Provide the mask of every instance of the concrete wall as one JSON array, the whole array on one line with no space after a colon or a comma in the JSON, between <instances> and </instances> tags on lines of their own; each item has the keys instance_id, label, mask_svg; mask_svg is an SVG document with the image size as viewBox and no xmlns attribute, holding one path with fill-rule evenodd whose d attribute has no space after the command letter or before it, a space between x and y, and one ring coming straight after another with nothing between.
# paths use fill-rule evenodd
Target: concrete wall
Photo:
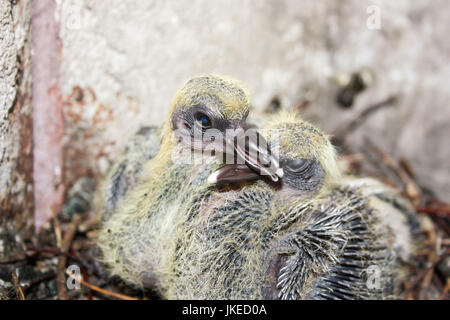
<instances>
[{"instance_id":1,"label":"concrete wall","mask_svg":"<svg viewBox=\"0 0 450 320\"><path fill-rule=\"evenodd\" d=\"M61 35L63 43L62 84L66 130L65 179L69 182L82 173L105 173L110 159L120 150L126 140L143 124L160 124L165 119L172 94L185 80L194 75L211 72L230 75L244 81L250 89L254 108L263 109L275 95L280 98L283 107L288 108L300 103L307 95L313 100L304 115L330 132L367 106L395 94L401 98L396 107L380 111L350 137L353 144L360 144L364 135L368 135L397 157L404 156L410 160L421 182L435 190L445 200L450 192L450 151L447 140L450 136L449 115L450 44L447 40L450 22L446 15L450 9L450 2L445 0L383 1L354 0L340 1L300 1L292 0L270 1L178 1L66 0L61 3ZM336 105L336 78L365 66L371 68L376 74L376 84L357 98L354 108L345 112ZM380 28L376 28L376 13L379 8Z\"/></svg>"},{"instance_id":2,"label":"concrete wall","mask_svg":"<svg viewBox=\"0 0 450 320\"><path fill-rule=\"evenodd\" d=\"M29 234L33 220L33 183L32 179L33 165L32 153L33 149L32 140L31 72L31 35L30 31L31 13L31 1L22 0L16 3L9 1L0 1L0 263L16 260L24 257L23 242L23 236Z\"/></svg>"}]
</instances>

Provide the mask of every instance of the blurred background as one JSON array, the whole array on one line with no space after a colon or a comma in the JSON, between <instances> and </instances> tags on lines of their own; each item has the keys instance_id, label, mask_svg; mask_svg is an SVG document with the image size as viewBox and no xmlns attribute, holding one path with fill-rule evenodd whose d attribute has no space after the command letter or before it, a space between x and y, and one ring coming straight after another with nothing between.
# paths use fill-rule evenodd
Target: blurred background
<instances>
[{"instance_id":1,"label":"blurred background","mask_svg":"<svg viewBox=\"0 0 450 320\"><path fill-rule=\"evenodd\" d=\"M448 202L450 191L450 125L450 43L448 39L450 2L446 0L341 0L256 0L234 1L90 0L0 0L0 136L0 239L17 235L16 241L8 241L8 248L0 246L0 255L5 262L22 255L21 239L35 224L38 228L62 208L68 189L82 176L101 177L127 141L142 125L159 125L165 120L173 93L189 78L199 74L216 73L242 80L248 86L254 111L298 109L303 116L331 135L344 131L346 143L356 150L364 147L368 137L395 159L407 159L420 185L432 190L442 200Z\"/></svg>"}]
</instances>

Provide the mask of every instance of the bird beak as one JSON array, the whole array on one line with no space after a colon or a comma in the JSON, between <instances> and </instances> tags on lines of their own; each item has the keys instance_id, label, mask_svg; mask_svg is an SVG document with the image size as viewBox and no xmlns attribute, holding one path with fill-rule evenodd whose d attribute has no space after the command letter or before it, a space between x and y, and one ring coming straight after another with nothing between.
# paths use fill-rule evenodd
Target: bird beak
<instances>
[{"instance_id":1,"label":"bird beak","mask_svg":"<svg viewBox=\"0 0 450 320\"><path fill-rule=\"evenodd\" d=\"M239 182L256 180L260 178L260 175L251 169L247 165L237 164L230 164L226 165L215 171L209 176L207 180L209 184L213 184L234 183Z\"/></svg>"},{"instance_id":2,"label":"bird beak","mask_svg":"<svg viewBox=\"0 0 450 320\"><path fill-rule=\"evenodd\" d=\"M284 174L277 157L272 154L267 142L259 132L253 129L245 131L241 127L232 134L227 134L225 139L226 145L224 151L226 157L225 162L225 166L212 173L207 181L212 184L248 181L257 179L261 176L269 176L275 182L282 178Z\"/></svg>"}]
</instances>

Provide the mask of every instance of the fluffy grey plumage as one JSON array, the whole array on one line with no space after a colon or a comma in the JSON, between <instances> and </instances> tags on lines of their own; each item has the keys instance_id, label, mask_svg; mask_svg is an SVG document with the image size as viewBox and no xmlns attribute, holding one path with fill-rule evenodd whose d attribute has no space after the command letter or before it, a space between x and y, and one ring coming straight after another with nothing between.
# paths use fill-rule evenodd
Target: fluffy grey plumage
<instances>
[{"instance_id":1,"label":"fluffy grey plumage","mask_svg":"<svg viewBox=\"0 0 450 320\"><path fill-rule=\"evenodd\" d=\"M417 225L417 218L406 201L390 188L372 179L344 178L335 175L336 179L321 178L324 173L334 173L333 152L324 135L304 122L296 122L292 120L287 123L277 123L272 129L282 129L280 160L295 159L296 148L300 148L297 159L314 160L321 164L319 169L314 161L305 161L311 168L304 168L291 176L288 184L285 180L289 175L285 166L285 176L279 184L261 181L231 190L223 190L211 188L188 188L191 192L177 214L184 217L179 239L173 254L173 275L165 291L167 298L223 299L384 299L401 297L401 289L416 248L412 236ZM308 181L317 173L322 182L314 184L315 188L306 190L294 180ZM304 148L311 144L309 154ZM318 150L328 155L320 154Z\"/></svg>"},{"instance_id":2,"label":"fluffy grey plumage","mask_svg":"<svg viewBox=\"0 0 450 320\"><path fill-rule=\"evenodd\" d=\"M188 197L186 204L177 213L185 216L173 256L173 277L165 291L166 298L220 299L375 299L400 297L402 283L407 271L407 263L411 258L413 249L408 227L402 213L390 208L391 221L383 221L383 215L371 199L363 195L361 189L347 186L336 186L325 196L306 201L293 201L286 203L285 199L280 198L275 189L262 181L235 191L219 192L213 189L200 189L197 196ZM391 231L407 234L406 239L401 238ZM393 221L395 226L387 227Z\"/></svg>"},{"instance_id":3,"label":"fluffy grey plumage","mask_svg":"<svg viewBox=\"0 0 450 320\"><path fill-rule=\"evenodd\" d=\"M157 288L163 297L171 299L380 299L401 297L401 287L415 250L413 235L416 217L407 203L393 190L374 180L340 177L337 167L334 150L326 136L310 124L287 116L269 126L267 137L278 154L287 171L280 183L264 180L236 185L210 185L207 178L219 167L211 162L193 166L175 161L165 164L164 169L155 176L146 177L135 190L128 195L126 202L114 216L104 224L100 233L99 244L113 273L134 284ZM274 129L280 129L281 142L278 146L272 140Z\"/></svg>"},{"instance_id":4,"label":"fluffy grey plumage","mask_svg":"<svg viewBox=\"0 0 450 320\"><path fill-rule=\"evenodd\" d=\"M159 130L155 127L142 127L137 133L129 144L125 148L122 156L114 163L109 172L102 187L98 202L97 212L103 212L102 216L105 221L112 215L122 200L130 190L134 189L142 177L144 164L155 157L159 150Z\"/></svg>"},{"instance_id":5,"label":"fluffy grey plumage","mask_svg":"<svg viewBox=\"0 0 450 320\"><path fill-rule=\"evenodd\" d=\"M229 150L223 150L222 138L227 138L224 133L230 130L234 132L234 138L238 138L242 134L249 107L247 91L236 81L216 76L201 76L190 80L178 91L173 100L168 119L162 128L160 135L159 151L151 160L151 156L138 156L131 159L127 157L116 165L107 185L104 203L106 204L106 217L99 231L98 244L103 254L103 260L113 275L117 275L131 283L142 286L158 286L164 292L172 278L173 253L178 244L179 232L183 232L184 215L178 214L185 203L191 203L188 198L192 190L198 190L200 186L190 183L191 177L204 177L204 186L208 176L217 166L215 156L205 155L200 163L191 160L191 155L197 155L210 146L215 146L214 150L222 152L236 151L236 144ZM212 140L202 139L204 131L213 129L217 135ZM141 172L142 159L146 160L142 168L143 175L135 187L134 180ZM253 167L271 171L263 167L259 160L251 161ZM272 159L268 149L259 149L266 158ZM272 176L276 180L279 167L275 167ZM136 148L141 151L148 149L144 148Z\"/></svg>"}]
</instances>

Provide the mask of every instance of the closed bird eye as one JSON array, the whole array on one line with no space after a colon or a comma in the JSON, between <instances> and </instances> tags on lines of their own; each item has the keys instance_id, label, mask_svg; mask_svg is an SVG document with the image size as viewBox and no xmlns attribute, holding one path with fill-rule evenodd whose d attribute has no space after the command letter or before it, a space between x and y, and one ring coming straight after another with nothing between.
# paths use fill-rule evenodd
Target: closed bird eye
<instances>
[{"instance_id":1,"label":"closed bird eye","mask_svg":"<svg viewBox=\"0 0 450 320\"><path fill-rule=\"evenodd\" d=\"M294 174L298 175L306 173L310 166L311 162L311 161L303 159L292 159L294 160L289 160L285 162L285 169Z\"/></svg>"},{"instance_id":2,"label":"closed bird eye","mask_svg":"<svg viewBox=\"0 0 450 320\"><path fill-rule=\"evenodd\" d=\"M318 189L324 180L325 176L325 172L321 164L315 159L300 159L302 158L290 159L282 158L281 162L282 162L285 175L282 179L283 184L287 185L295 190L303 192L304 191L313 191Z\"/></svg>"}]
</instances>

